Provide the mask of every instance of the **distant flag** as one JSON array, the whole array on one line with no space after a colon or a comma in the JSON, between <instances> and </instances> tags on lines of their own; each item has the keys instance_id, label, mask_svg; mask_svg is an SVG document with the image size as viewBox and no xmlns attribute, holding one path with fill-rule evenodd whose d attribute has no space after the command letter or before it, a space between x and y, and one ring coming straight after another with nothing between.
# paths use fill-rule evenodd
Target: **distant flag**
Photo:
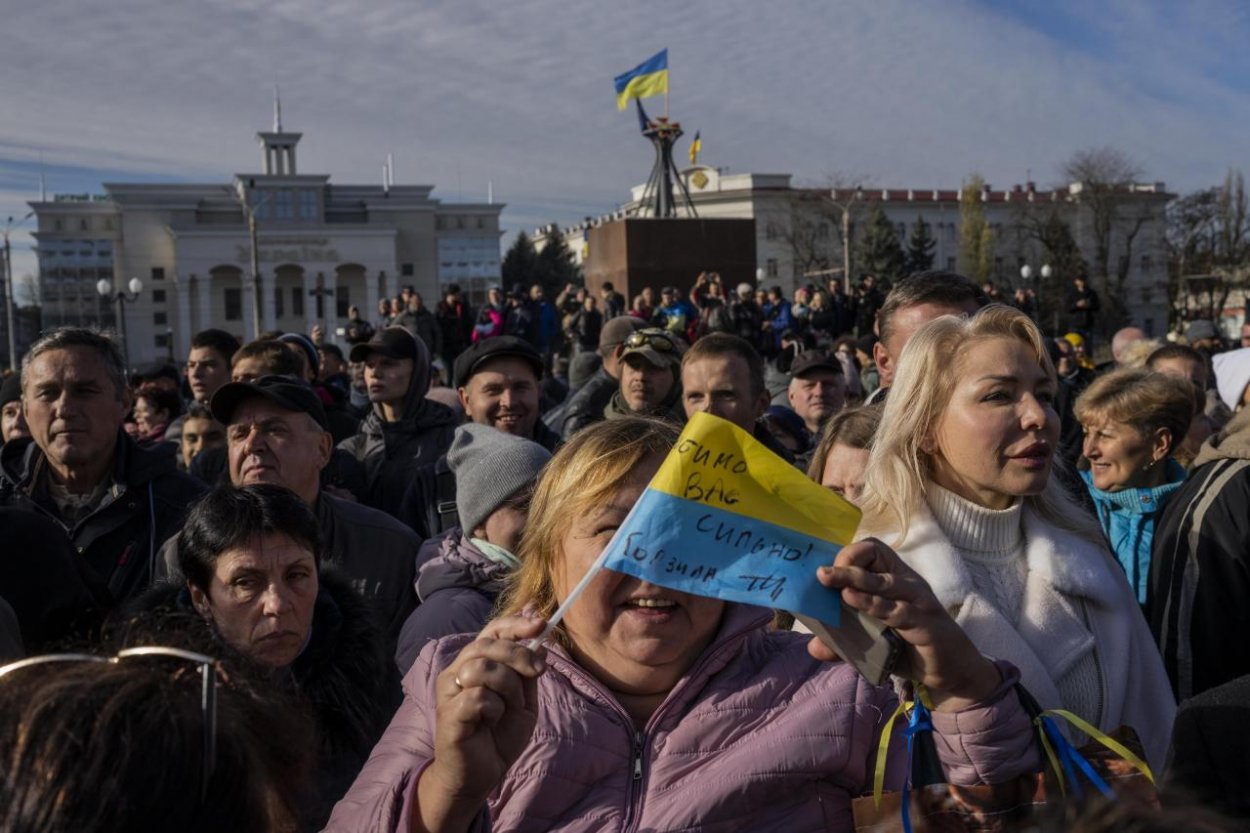
<instances>
[{"instance_id":1,"label":"distant flag","mask_svg":"<svg viewBox=\"0 0 1250 833\"><path fill-rule=\"evenodd\" d=\"M616 76L614 84L617 97L618 109L625 110L628 100L668 94L667 48L626 73Z\"/></svg>"},{"instance_id":2,"label":"distant flag","mask_svg":"<svg viewBox=\"0 0 1250 833\"><path fill-rule=\"evenodd\" d=\"M689 156L691 165L697 164L698 155L701 149L701 136L700 131L697 131L689 149Z\"/></svg>"},{"instance_id":3,"label":"distant flag","mask_svg":"<svg viewBox=\"0 0 1250 833\"><path fill-rule=\"evenodd\" d=\"M645 133L649 125L649 119L641 103L641 99L635 99L640 125L640 131Z\"/></svg>"}]
</instances>

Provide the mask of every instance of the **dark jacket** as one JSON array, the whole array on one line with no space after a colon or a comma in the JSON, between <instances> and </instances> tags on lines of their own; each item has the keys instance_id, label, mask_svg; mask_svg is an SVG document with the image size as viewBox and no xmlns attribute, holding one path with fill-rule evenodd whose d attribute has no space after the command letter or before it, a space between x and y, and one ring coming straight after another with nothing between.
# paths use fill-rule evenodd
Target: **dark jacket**
<instances>
[{"instance_id":1,"label":"dark jacket","mask_svg":"<svg viewBox=\"0 0 1250 833\"><path fill-rule=\"evenodd\" d=\"M58 522L42 514L18 508L0 508L0 538L5 556L0 558L0 597L12 605L26 650L34 654L55 649L62 644L91 638L113 603L106 585L78 554Z\"/></svg>"},{"instance_id":2,"label":"dark jacket","mask_svg":"<svg viewBox=\"0 0 1250 833\"><path fill-rule=\"evenodd\" d=\"M580 390L568 400L561 426L551 425L567 441L580 429L603 419L604 410L619 387L619 380L613 377L601 366Z\"/></svg>"},{"instance_id":3,"label":"dark jacket","mask_svg":"<svg viewBox=\"0 0 1250 833\"><path fill-rule=\"evenodd\" d=\"M397 516L404 493L415 468L432 463L449 448L459 420L450 408L426 398L430 377L430 358L424 342L413 336L417 351L412 378L405 398L403 417L395 422L387 422L382 419L380 405L375 404L361 424L359 434L339 444L364 465L367 484L365 503Z\"/></svg>"},{"instance_id":4,"label":"dark jacket","mask_svg":"<svg viewBox=\"0 0 1250 833\"><path fill-rule=\"evenodd\" d=\"M421 604L408 618L401 631L396 652L396 663L401 676L406 674L427 641L458 633L477 633L486 622L500 593L510 570L508 566L491 560L480 552L461 529L453 528L439 538L427 541L422 547L421 566L416 582L416 591Z\"/></svg>"},{"instance_id":5,"label":"dark jacket","mask_svg":"<svg viewBox=\"0 0 1250 833\"><path fill-rule=\"evenodd\" d=\"M177 469L173 457L140 449L126 434L118 432L112 487L92 513L69 530L60 520L43 478L35 473L45 469L43 453L31 439L13 440L0 449L0 505L27 510L52 519L76 550L94 582L105 587L113 603L123 601L142 593L152 581L159 545L181 528L189 506L205 491L203 485Z\"/></svg>"},{"instance_id":6,"label":"dark jacket","mask_svg":"<svg viewBox=\"0 0 1250 833\"><path fill-rule=\"evenodd\" d=\"M1194 801L1245 822L1250 820L1250 792L1247 787L1250 771L1245 752L1250 736L1250 676L1243 676L1194 697L1183 704L1176 715L1164 781L1164 801L1165 805L1170 791L1178 791L1183 801Z\"/></svg>"},{"instance_id":7,"label":"dark jacket","mask_svg":"<svg viewBox=\"0 0 1250 833\"><path fill-rule=\"evenodd\" d=\"M270 682L275 690L290 697L292 708L305 709L317 727L317 782L301 811L300 830L321 830L335 802L348 790L400 702L399 678L389 657L372 610L333 570L323 570L308 644L288 668L276 670L259 669L221 642L209 623L194 611L185 584L161 581L130 607L127 618L152 617L180 648L189 639L206 646L228 666L240 666ZM151 633L141 630L147 643Z\"/></svg>"},{"instance_id":8,"label":"dark jacket","mask_svg":"<svg viewBox=\"0 0 1250 833\"><path fill-rule=\"evenodd\" d=\"M1250 410L1243 410L1220 432L1204 443L1188 480L1175 493L1156 526L1146 609L1150 626L1164 658L1165 668L1179 702L1250 672L1250 653L1239 640L1250 631L1250 492Z\"/></svg>"},{"instance_id":9,"label":"dark jacket","mask_svg":"<svg viewBox=\"0 0 1250 833\"><path fill-rule=\"evenodd\" d=\"M441 332L442 350L445 360L449 361L469 346L476 316L468 304L460 303L450 305L444 300L437 305L435 316Z\"/></svg>"},{"instance_id":10,"label":"dark jacket","mask_svg":"<svg viewBox=\"0 0 1250 833\"><path fill-rule=\"evenodd\" d=\"M633 411L628 405L621 394L619 388L613 393L604 409L603 416L609 420L635 416L651 416L668 420L682 426L686 420L684 409L681 402L681 389L679 378L664 401L653 411L645 414Z\"/></svg>"}]
</instances>

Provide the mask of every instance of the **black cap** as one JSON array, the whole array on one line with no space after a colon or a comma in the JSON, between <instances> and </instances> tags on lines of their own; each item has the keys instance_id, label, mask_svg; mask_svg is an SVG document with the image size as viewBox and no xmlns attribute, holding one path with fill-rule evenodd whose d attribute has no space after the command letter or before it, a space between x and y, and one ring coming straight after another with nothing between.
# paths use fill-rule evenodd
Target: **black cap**
<instances>
[{"instance_id":1,"label":"black cap","mask_svg":"<svg viewBox=\"0 0 1250 833\"><path fill-rule=\"evenodd\" d=\"M455 359L453 370L453 383L456 388L464 387L483 362L500 357L517 357L529 363L534 370L536 378L541 379L543 372L543 360L535 348L527 342L517 337L505 335L481 340L471 346Z\"/></svg>"},{"instance_id":2,"label":"black cap","mask_svg":"<svg viewBox=\"0 0 1250 833\"><path fill-rule=\"evenodd\" d=\"M810 350L801 353L793 359L790 369L790 376L794 378L799 377L803 374L816 369L826 369L839 374L843 373L842 365L838 359L821 350Z\"/></svg>"},{"instance_id":3,"label":"black cap","mask_svg":"<svg viewBox=\"0 0 1250 833\"><path fill-rule=\"evenodd\" d=\"M19 374L15 373L4 378L3 384L0 387L0 408L9 403L20 400L21 396L21 383Z\"/></svg>"},{"instance_id":4,"label":"black cap","mask_svg":"<svg viewBox=\"0 0 1250 833\"><path fill-rule=\"evenodd\" d=\"M307 383L292 376L269 375L261 377L252 382L230 382L218 389L211 399L210 409L215 419L224 425L229 425L234 413L242 402L251 397L261 397L287 410L309 414L324 430L330 430L324 407L318 395Z\"/></svg>"},{"instance_id":5,"label":"black cap","mask_svg":"<svg viewBox=\"0 0 1250 833\"><path fill-rule=\"evenodd\" d=\"M361 362L366 360L371 353L378 353L389 358L417 360L417 351L413 335L400 327L387 327L376 333L370 341L353 346L350 353L350 361L355 362Z\"/></svg>"}]
</instances>

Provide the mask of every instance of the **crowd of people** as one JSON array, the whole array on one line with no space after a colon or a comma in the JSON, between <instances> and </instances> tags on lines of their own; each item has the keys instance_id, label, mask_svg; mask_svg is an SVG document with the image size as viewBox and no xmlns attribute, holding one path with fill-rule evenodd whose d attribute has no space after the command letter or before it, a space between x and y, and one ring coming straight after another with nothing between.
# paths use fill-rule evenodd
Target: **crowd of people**
<instances>
[{"instance_id":1,"label":"crowd of people","mask_svg":"<svg viewBox=\"0 0 1250 833\"><path fill-rule=\"evenodd\" d=\"M476 311L453 285L432 311L412 288L380 304L375 321L350 310L346 351L320 333L265 333L246 345L220 329L195 333L185 363L130 372L107 334L73 327L42 334L0 395L0 756L0 827L16 830L185 828L189 830L851 830L851 800L871 792L885 720L911 686L927 688L943 777L952 784L1002 783L1043 766L1021 688L1046 709L1064 709L1104 732L1131 725L1163 788L1164 808L1199 803L1229 816L1208 829L1236 829L1250 814L1241 779L1250 654L1236 647L1250 611L1250 333L1225 346L1211 322L1193 322L1177 342L1155 342L1132 326L1115 333L1108 363L1095 365L1090 342L1098 296L1078 281L1072 333L1044 335L1025 291L1008 303L959 274L930 270L882 287L867 276L855 288L726 286L717 273L700 274L689 292L566 287L551 303L540 286L494 289ZM872 686L784 612L689 595L607 570L596 574L546 642L534 639L611 539L693 414L722 417L864 513L856 540L810 578L897 633L904 651L894 684ZM906 783L906 740L900 731L886 741L883 784L894 790Z\"/></svg>"}]
</instances>

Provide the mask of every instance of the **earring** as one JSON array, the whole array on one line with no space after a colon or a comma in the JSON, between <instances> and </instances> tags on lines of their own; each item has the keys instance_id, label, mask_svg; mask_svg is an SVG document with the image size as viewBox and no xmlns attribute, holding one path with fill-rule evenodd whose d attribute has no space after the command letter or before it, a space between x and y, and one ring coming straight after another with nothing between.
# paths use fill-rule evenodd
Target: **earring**
<instances>
[{"instance_id":1,"label":"earring","mask_svg":"<svg viewBox=\"0 0 1250 833\"><path fill-rule=\"evenodd\" d=\"M1156 461L1152 460L1147 462L1143 468L1143 471L1148 471L1152 468Z\"/></svg>"}]
</instances>

